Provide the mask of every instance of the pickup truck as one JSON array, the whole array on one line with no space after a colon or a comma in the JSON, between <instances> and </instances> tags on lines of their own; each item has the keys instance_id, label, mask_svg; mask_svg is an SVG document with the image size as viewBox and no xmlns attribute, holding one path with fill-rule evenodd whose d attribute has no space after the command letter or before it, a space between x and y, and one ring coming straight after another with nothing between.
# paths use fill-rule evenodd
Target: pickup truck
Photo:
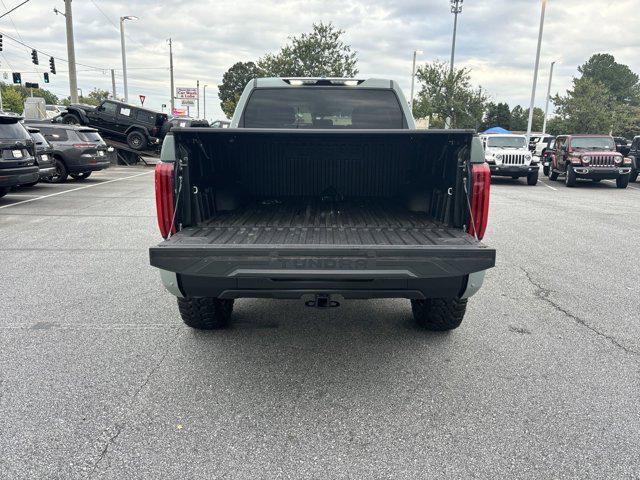
<instances>
[{"instance_id":1,"label":"pickup truck","mask_svg":"<svg viewBox=\"0 0 640 480\"><path fill-rule=\"evenodd\" d=\"M164 141L155 177L158 224L164 241L150 249L150 264L159 269L164 287L176 297L183 321L190 327L201 329L223 328L230 322L234 298L304 299L309 307L337 307L341 299L409 298L416 322L426 329L443 331L457 328L463 320L468 299L481 288L486 270L495 265L495 251L481 242L487 225L490 177L479 138L470 130L416 130L408 105L396 81L384 80L268 78L250 81L240 99L229 128L173 128Z\"/></svg>"},{"instance_id":2,"label":"pickup truck","mask_svg":"<svg viewBox=\"0 0 640 480\"><path fill-rule=\"evenodd\" d=\"M10 192L11 187L22 185L35 184L40 178L39 168L36 162L34 142L26 129L21 122L22 117L11 113L0 112L0 198Z\"/></svg>"},{"instance_id":3,"label":"pickup truck","mask_svg":"<svg viewBox=\"0 0 640 480\"><path fill-rule=\"evenodd\" d=\"M632 169L632 160L618 152L613 137L606 135L563 135L556 138L549 174L550 180L555 181L560 175L564 175L566 187L575 187L579 179L586 179L597 183L603 179L611 179L616 181L617 188L624 189L628 186Z\"/></svg>"}]
</instances>

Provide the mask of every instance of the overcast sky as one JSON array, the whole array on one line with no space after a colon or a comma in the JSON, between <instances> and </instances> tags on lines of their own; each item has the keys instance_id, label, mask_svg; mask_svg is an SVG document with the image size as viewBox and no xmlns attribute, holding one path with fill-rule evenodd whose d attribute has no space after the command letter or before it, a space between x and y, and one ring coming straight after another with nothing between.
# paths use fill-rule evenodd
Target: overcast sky
<instances>
[{"instance_id":1,"label":"overcast sky","mask_svg":"<svg viewBox=\"0 0 640 480\"><path fill-rule=\"evenodd\" d=\"M448 0L303 0L215 0L138 0L126 2L117 0L74 0L73 5L76 51L78 66L78 84L85 94L93 88L111 89L110 67L116 69L118 95L122 95L120 40L117 26L120 16L135 15L141 18L135 22L126 22L130 101L146 94L148 105L158 108L169 100L168 50L166 38L173 37L176 86L195 86L196 79L207 85L207 118L222 118L216 87L227 68L237 61L255 60L267 52L275 52L287 41L287 37L309 31L313 22L332 22L346 32L345 39L358 53L360 77L393 77L409 94L412 50L418 49L424 52L418 59L422 62L449 58L453 20ZM471 67L474 84L483 86L494 101L505 101L512 105L529 103L540 11L540 0L465 0L463 12L459 19L456 64ZM577 67L595 52L607 52L640 73L640 11L637 0L549 0L536 105L543 106L550 61L559 61L554 79L553 92L562 92L568 88ZM66 58L64 18L53 13L54 6L64 10L64 0L33 0L0 20L0 31L44 52ZM4 71L22 71L24 81L43 81L30 62L30 50L5 37L0 69ZM69 95L66 63L57 60L57 73L48 88L61 97ZM1 11L6 11L24 0L0 0ZM48 58L40 54L39 73L48 70Z\"/></svg>"}]
</instances>

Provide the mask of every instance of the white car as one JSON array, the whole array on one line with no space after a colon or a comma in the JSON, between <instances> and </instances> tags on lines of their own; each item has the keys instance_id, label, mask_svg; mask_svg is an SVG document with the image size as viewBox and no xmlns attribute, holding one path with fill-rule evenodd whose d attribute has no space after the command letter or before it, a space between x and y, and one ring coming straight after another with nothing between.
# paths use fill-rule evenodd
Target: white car
<instances>
[{"instance_id":1,"label":"white car","mask_svg":"<svg viewBox=\"0 0 640 480\"><path fill-rule=\"evenodd\" d=\"M67 106L57 105L46 105L46 118L51 119L52 119L60 115L67 110Z\"/></svg>"},{"instance_id":2,"label":"white car","mask_svg":"<svg viewBox=\"0 0 640 480\"><path fill-rule=\"evenodd\" d=\"M505 176L517 179L521 177L526 177L528 185L536 185L538 180L539 167L538 160L529 150L527 144L527 140L525 135L504 134L486 134L481 136L485 152L485 160L489 165L492 176Z\"/></svg>"}]
</instances>

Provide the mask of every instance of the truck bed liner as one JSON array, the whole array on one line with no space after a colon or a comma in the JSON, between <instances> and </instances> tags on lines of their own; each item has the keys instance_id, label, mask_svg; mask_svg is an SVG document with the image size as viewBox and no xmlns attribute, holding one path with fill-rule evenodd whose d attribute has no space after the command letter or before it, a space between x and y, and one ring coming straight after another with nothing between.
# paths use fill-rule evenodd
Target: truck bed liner
<instances>
[{"instance_id":1,"label":"truck bed liner","mask_svg":"<svg viewBox=\"0 0 640 480\"><path fill-rule=\"evenodd\" d=\"M211 219L197 226L183 229L166 242L166 246L225 245L323 245L370 246L395 245L410 246L472 246L479 243L461 229L450 228L438 222L431 221L425 213L411 212L395 201L364 200L333 202L323 202L317 199L299 200L269 200L252 204L244 208L218 214Z\"/></svg>"}]
</instances>

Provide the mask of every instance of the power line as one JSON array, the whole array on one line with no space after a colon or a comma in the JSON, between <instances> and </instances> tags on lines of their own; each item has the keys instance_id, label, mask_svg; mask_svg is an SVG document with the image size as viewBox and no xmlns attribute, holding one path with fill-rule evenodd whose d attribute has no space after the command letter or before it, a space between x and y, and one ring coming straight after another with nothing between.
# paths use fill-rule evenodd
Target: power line
<instances>
[{"instance_id":1,"label":"power line","mask_svg":"<svg viewBox=\"0 0 640 480\"><path fill-rule=\"evenodd\" d=\"M9 14L23 5L29 2L31 0L26 0L24 1L18 5L7 11L4 14L0 15L0 18L2 18L7 15L9 15ZM4 6L4 3L3 4Z\"/></svg>"}]
</instances>

